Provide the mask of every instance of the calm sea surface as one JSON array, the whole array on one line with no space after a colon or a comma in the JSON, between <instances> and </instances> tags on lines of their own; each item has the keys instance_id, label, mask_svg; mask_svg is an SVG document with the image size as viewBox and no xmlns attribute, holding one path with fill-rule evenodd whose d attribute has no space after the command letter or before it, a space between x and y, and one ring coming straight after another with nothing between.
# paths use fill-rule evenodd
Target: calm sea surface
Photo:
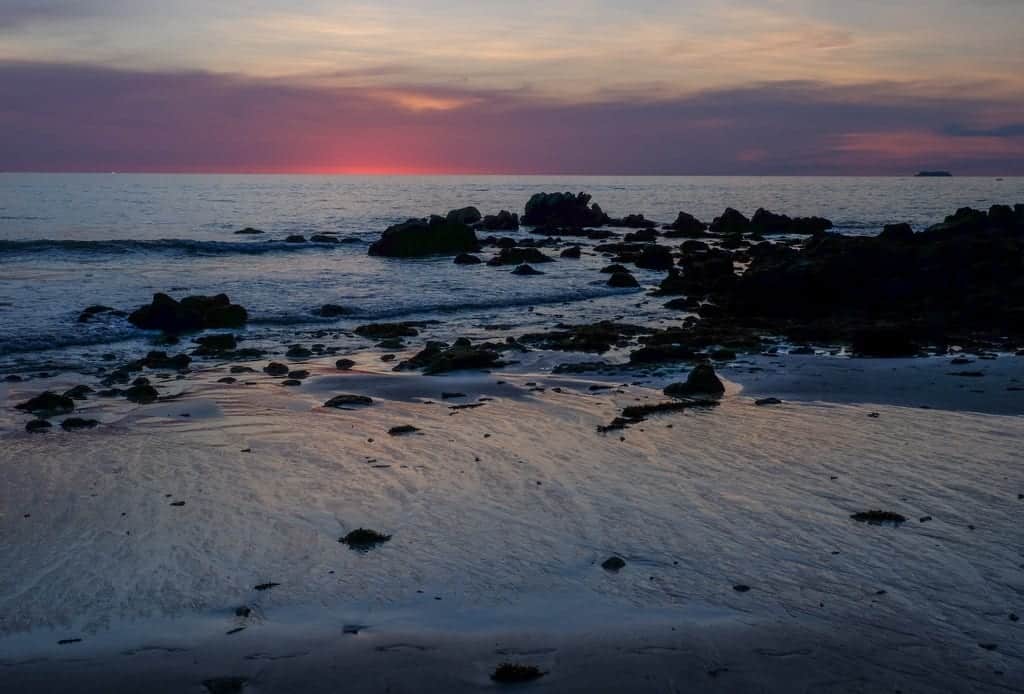
<instances>
[{"instance_id":1,"label":"calm sea surface","mask_svg":"<svg viewBox=\"0 0 1024 694\"><path fill-rule=\"evenodd\" d=\"M605 259L586 255L582 261L550 264L543 276L526 279L510 275L507 268L453 267L450 258L403 261L367 257L366 246L390 223L475 204L485 214L504 209L520 212L531 194L541 191L587 191L613 217L637 212L660 222L670 222L682 209L708 222L728 205L750 214L759 206L793 215L823 215L833 220L839 233L875 233L888 222L907 221L919 229L939 221L959 207L1024 202L1024 178L957 178L531 177L413 177L0 174L0 370L11 370L130 349L146 337L121 320L80 326L75 319L84 306L99 303L128 310L146 302L155 290L176 294L225 292L251 310L253 339L318 326L310 310L324 303L339 303L359 310L359 320L443 312L451 320L477 321L516 315L522 307L560 305L585 318L622 294L606 288L596 270ZM335 246L285 244L286 235L331 232L359 241ZM239 236L232 232L249 225L266 231L262 236ZM640 281L657 282L656 273Z\"/></svg>"}]
</instances>

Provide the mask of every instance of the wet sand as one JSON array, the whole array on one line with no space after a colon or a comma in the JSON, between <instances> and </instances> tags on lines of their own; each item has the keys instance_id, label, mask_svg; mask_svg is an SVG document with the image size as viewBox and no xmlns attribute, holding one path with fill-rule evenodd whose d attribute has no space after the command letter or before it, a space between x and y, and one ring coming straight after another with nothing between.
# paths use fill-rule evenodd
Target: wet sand
<instances>
[{"instance_id":1,"label":"wet sand","mask_svg":"<svg viewBox=\"0 0 1024 694\"><path fill-rule=\"evenodd\" d=\"M104 423L90 432L29 435L19 419L5 422L0 459L0 574L0 689L62 692L203 691L206 678L245 677L245 691L476 691L494 688L489 673L504 660L536 665L547 674L529 687L554 691L1021 691L1024 687L1022 626L1009 617L1024 612L1023 500L1021 393L1006 389L1024 361L1010 356L961 368L985 368L988 393L965 397L946 360L872 361L793 356L750 359L721 372L732 381L720 407L655 417L621 432L597 434L625 405L661 401L659 376L620 377L612 390L590 390L607 382L528 371L434 377L384 373L369 355L349 374L316 362L302 387L284 388L262 374L242 374L240 384L215 384L220 372L197 373L175 384L182 397L143 407L90 400L81 412ZM357 526L380 529L393 539L364 553L337 542ZM849 515L870 509L894 510L909 519L899 527L856 524ZM336 393L368 394L375 405L347 411L319 407ZM34 382L3 387L8 406L41 387ZM618 573L599 566L613 554L627 561ZM421 431L395 438L387 430L405 423ZM758 408L753 399L771 395L786 402ZM442 391L466 394L443 401Z\"/></svg>"}]
</instances>

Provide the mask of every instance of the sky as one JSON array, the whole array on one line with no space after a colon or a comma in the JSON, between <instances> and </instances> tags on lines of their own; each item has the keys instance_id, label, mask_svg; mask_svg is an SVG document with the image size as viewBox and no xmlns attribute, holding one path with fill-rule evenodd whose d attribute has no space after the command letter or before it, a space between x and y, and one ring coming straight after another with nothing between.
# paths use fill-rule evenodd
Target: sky
<instances>
[{"instance_id":1,"label":"sky","mask_svg":"<svg viewBox=\"0 0 1024 694\"><path fill-rule=\"evenodd\" d=\"M947 169L962 175L1024 175L1024 0L646 0L386 1L302 0L0 0L0 170L372 173L498 173L708 175L904 175L922 169Z\"/></svg>"}]
</instances>

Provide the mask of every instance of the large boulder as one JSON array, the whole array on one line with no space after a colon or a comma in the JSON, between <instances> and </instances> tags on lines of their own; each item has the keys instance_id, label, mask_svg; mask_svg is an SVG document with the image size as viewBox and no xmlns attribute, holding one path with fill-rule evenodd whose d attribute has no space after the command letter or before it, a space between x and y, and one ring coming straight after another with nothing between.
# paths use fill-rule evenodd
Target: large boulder
<instances>
[{"instance_id":1,"label":"large boulder","mask_svg":"<svg viewBox=\"0 0 1024 694\"><path fill-rule=\"evenodd\" d=\"M519 215L506 210L502 210L496 215L486 215L478 225L480 229L491 231L513 231L519 229Z\"/></svg>"},{"instance_id":2,"label":"large boulder","mask_svg":"<svg viewBox=\"0 0 1024 694\"><path fill-rule=\"evenodd\" d=\"M70 413L74 411L75 405L72 398L49 391L45 391L41 394L15 406L15 409L31 413L41 418L51 417Z\"/></svg>"},{"instance_id":3,"label":"large boulder","mask_svg":"<svg viewBox=\"0 0 1024 694\"><path fill-rule=\"evenodd\" d=\"M560 193L538 193L532 196L525 206L525 213L522 219L523 223L532 226L567 226L571 227L600 226L607 224L610 220L597 204L590 205L591 195L584 193L574 194L567 192Z\"/></svg>"},{"instance_id":4,"label":"large boulder","mask_svg":"<svg viewBox=\"0 0 1024 694\"><path fill-rule=\"evenodd\" d=\"M702 222L692 215L682 211L680 211L675 221L671 224L664 227L665 236L669 237L698 238L706 235L707 224Z\"/></svg>"},{"instance_id":5,"label":"large boulder","mask_svg":"<svg viewBox=\"0 0 1024 694\"><path fill-rule=\"evenodd\" d=\"M715 218L710 225L710 230L712 233L725 235L742 234L747 233L750 229L750 221L741 213L733 208L727 208L721 216Z\"/></svg>"},{"instance_id":6,"label":"large boulder","mask_svg":"<svg viewBox=\"0 0 1024 694\"><path fill-rule=\"evenodd\" d=\"M475 207L470 206L449 211L446 216L446 221L450 224L457 224L472 225L481 221L482 217L480 211Z\"/></svg>"},{"instance_id":7,"label":"large boulder","mask_svg":"<svg viewBox=\"0 0 1024 694\"><path fill-rule=\"evenodd\" d=\"M392 226L385 230L379 240L371 244L368 251L370 255L389 257L420 257L434 255L455 255L479 250L480 244L474 231L466 224L459 221L453 221L434 215L427 219L411 219L403 223Z\"/></svg>"},{"instance_id":8,"label":"large boulder","mask_svg":"<svg viewBox=\"0 0 1024 694\"><path fill-rule=\"evenodd\" d=\"M523 248L519 247L513 248L503 248L498 255L487 261L487 264L491 266L520 265L526 263L540 263L551 262L554 260L536 248L528 247Z\"/></svg>"},{"instance_id":9,"label":"large boulder","mask_svg":"<svg viewBox=\"0 0 1024 694\"><path fill-rule=\"evenodd\" d=\"M716 374L710 363L702 363L697 365L691 370L685 382L668 385L663 392L670 397L689 397L695 395L722 395L725 391L725 387Z\"/></svg>"},{"instance_id":10,"label":"large boulder","mask_svg":"<svg viewBox=\"0 0 1024 694\"><path fill-rule=\"evenodd\" d=\"M783 214L776 214L759 207L750 221L749 232L763 235L780 234L796 234L807 235L820 234L833 227L833 223L827 219L819 217L802 217L792 218Z\"/></svg>"},{"instance_id":11,"label":"large boulder","mask_svg":"<svg viewBox=\"0 0 1024 694\"><path fill-rule=\"evenodd\" d=\"M665 246L653 245L649 245L642 248L638 257L634 260L634 264L639 268L653 270L667 270L673 267L674 261L670 248Z\"/></svg>"},{"instance_id":12,"label":"large boulder","mask_svg":"<svg viewBox=\"0 0 1024 694\"><path fill-rule=\"evenodd\" d=\"M244 307L232 303L226 294L219 294L215 296L190 296L178 301L163 293L157 293L153 297L151 304L140 308L130 314L128 318L132 324L142 329L159 330L169 333L178 333L208 329L240 327L248 321L248 314Z\"/></svg>"}]
</instances>

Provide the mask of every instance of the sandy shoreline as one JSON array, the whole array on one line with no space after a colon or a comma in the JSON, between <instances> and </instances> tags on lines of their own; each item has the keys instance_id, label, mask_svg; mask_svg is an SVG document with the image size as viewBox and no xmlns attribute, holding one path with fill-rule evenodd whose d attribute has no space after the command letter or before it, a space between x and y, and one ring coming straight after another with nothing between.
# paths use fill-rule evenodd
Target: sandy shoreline
<instances>
[{"instance_id":1,"label":"sandy shoreline","mask_svg":"<svg viewBox=\"0 0 1024 694\"><path fill-rule=\"evenodd\" d=\"M615 390L591 390L605 381L528 372L454 374L440 377L360 371L340 374L323 362L304 365L315 373L299 388L283 388L260 373L243 377L252 385L215 383L220 371L198 372L176 385L183 397L143 407L88 403L86 411L105 423L93 431L29 436L12 419L3 437L0 536L5 590L0 596L0 687L12 691L138 691L198 691L208 677L244 676L253 691L399 691L491 689L489 673L503 659L535 664L549 673L533 686L560 691L1019 691L1024 685L1021 625L1008 617L1024 611L1024 564L1020 526L1024 473L1018 462L1023 394L1009 389L1024 362L1011 356L968 366L987 370L974 407L945 360L877 361L788 356L747 359L722 372L733 381L720 408L652 418L617 434L597 434L622 406L664 399L655 388L668 375L616 376ZM392 541L363 554L337 543L340 535L361 525L393 534ZM878 507L909 517L902 527L871 527L850 521L850 513ZM349 412L319 407L339 392L370 394L377 404ZM4 386L9 405L38 383ZM599 566L611 554L628 563L614 575ZM753 399L767 394L782 397L783 405L756 408ZM418 434L392 438L389 427L415 424ZM838 402L820 401L823 378ZM467 397L442 401L442 391L460 391ZM248 619L233 615L242 604L254 610ZM375 354L359 360L373 369Z\"/></svg>"}]
</instances>

